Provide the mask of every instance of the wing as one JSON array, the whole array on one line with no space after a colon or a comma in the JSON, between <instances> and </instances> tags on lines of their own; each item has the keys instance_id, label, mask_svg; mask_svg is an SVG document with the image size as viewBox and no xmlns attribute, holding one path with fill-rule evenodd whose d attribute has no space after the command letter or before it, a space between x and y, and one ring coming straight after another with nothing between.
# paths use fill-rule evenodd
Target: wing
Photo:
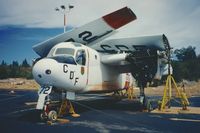
<instances>
[{"instance_id":1,"label":"wing","mask_svg":"<svg viewBox=\"0 0 200 133\"><path fill-rule=\"evenodd\" d=\"M143 75L148 81L152 81L153 77L155 79L160 79L164 73L164 72L166 65L166 57L167 53L170 48L170 46L167 39L165 35L158 35L156 36L149 36L133 38L129 38L117 39L109 40L105 41L98 45L93 46L94 48L100 52L102 52L101 61L102 63L110 66L115 68L119 73L131 72L135 78L139 80L141 77L137 75ZM113 54L108 54L108 53L112 53Z\"/></svg>"},{"instance_id":2,"label":"wing","mask_svg":"<svg viewBox=\"0 0 200 133\"><path fill-rule=\"evenodd\" d=\"M106 40L98 44L96 44L90 47L100 52L107 53L118 53L119 51L132 52L137 51L141 51L145 49L154 49L162 51L166 50L170 48L167 37L163 34L164 35L147 36L139 37L126 38L116 39Z\"/></svg>"},{"instance_id":3,"label":"wing","mask_svg":"<svg viewBox=\"0 0 200 133\"><path fill-rule=\"evenodd\" d=\"M48 40L33 46L33 49L36 53L42 57L48 56L47 55L48 53L52 47L61 42L65 42L70 41L78 42L84 44L91 45L98 42L111 35L115 33L117 29L126 24L136 19L136 17L134 13L127 7L125 7L116 11L106 15L100 18L82 26L78 28L76 28L70 31L59 35Z\"/></svg>"}]
</instances>

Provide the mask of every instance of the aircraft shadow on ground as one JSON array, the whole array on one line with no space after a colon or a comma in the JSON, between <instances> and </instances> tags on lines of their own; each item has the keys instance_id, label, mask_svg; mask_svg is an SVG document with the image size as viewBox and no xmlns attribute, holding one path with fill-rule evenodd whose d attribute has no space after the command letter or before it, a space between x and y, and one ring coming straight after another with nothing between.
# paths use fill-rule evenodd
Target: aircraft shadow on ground
<instances>
[{"instance_id":1,"label":"aircraft shadow on ground","mask_svg":"<svg viewBox=\"0 0 200 133\"><path fill-rule=\"evenodd\" d=\"M83 100L84 101L77 101L73 102L73 104L77 113L82 113L94 110L102 110L100 111L107 110L124 111L131 111L136 112L141 111L142 107L140 103L137 101L120 100L116 99L94 99L96 100L91 100L87 101Z\"/></svg>"},{"instance_id":2,"label":"aircraft shadow on ground","mask_svg":"<svg viewBox=\"0 0 200 133\"><path fill-rule=\"evenodd\" d=\"M108 110L121 111L125 111L140 112L142 108L140 103L137 101L122 100L110 98L107 98L103 99L96 99L88 100L72 101L72 103L76 112L76 113L81 114L89 112L91 112L95 113L95 111L104 111ZM36 123L41 122L40 117L40 115L41 111L35 110L31 110L23 113L17 118L20 121L27 121L32 123ZM66 114L64 117L68 116L70 114Z\"/></svg>"},{"instance_id":3,"label":"aircraft shadow on ground","mask_svg":"<svg viewBox=\"0 0 200 133\"><path fill-rule=\"evenodd\" d=\"M76 113L83 115L85 114L83 113L94 113L94 114L99 111L105 112L108 111L121 111L125 113L128 112L138 113L142 111L142 107L138 100L130 100L132 101L125 99L121 100L112 98L104 97L106 98L96 99L90 99L86 100L72 101L73 106L74 106ZM17 119L20 121L23 121L33 123L38 123L42 122L40 119L40 115L41 111L35 110L31 110L21 114ZM161 116L168 118L172 117L183 118L192 118L199 117L199 115L189 114L166 114ZM193 104L196 103L197 100L194 100L197 99L197 98L193 99L191 99L191 103L193 103ZM67 114L63 116L64 118L69 116L69 114Z\"/></svg>"}]
</instances>

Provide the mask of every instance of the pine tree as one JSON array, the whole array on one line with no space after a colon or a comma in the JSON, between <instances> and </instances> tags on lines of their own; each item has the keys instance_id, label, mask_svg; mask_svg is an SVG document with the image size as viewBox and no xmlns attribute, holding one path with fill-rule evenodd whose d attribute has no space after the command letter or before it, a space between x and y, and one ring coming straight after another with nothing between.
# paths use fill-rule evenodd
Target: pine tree
<instances>
[{"instance_id":1,"label":"pine tree","mask_svg":"<svg viewBox=\"0 0 200 133\"><path fill-rule=\"evenodd\" d=\"M30 67L30 66L27 61L28 60L24 59L21 65L23 67Z\"/></svg>"},{"instance_id":2,"label":"pine tree","mask_svg":"<svg viewBox=\"0 0 200 133\"><path fill-rule=\"evenodd\" d=\"M0 79L4 79L8 78L8 74L9 76L8 71L8 67L5 61L3 60L0 66Z\"/></svg>"},{"instance_id":3,"label":"pine tree","mask_svg":"<svg viewBox=\"0 0 200 133\"><path fill-rule=\"evenodd\" d=\"M1 64L1 66L7 66L7 63L3 60Z\"/></svg>"}]
</instances>

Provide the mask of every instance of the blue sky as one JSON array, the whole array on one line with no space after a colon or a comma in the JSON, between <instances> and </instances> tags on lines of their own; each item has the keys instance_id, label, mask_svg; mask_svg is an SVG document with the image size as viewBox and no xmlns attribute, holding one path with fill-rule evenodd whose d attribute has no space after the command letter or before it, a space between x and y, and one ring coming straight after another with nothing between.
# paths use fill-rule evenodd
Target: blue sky
<instances>
[{"instance_id":1,"label":"blue sky","mask_svg":"<svg viewBox=\"0 0 200 133\"><path fill-rule=\"evenodd\" d=\"M6 62L10 63L15 60L20 62L25 59L25 58L29 60L29 63L31 63L31 60L34 58L38 57L36 53L32 50L32 46L53 36L61 33L64 30L61 28L28 28L21 26L1 26L0 29L0 58L1 60L5 60Z\"/></svg>"},{"instance_id":2,"label":"blue sky","mask_svg":"<svg viewBox=\"0 0 200 133\"><path fill-rule=\"evenodd\" d=\"M177 48L187 47L189 45L195 46L198 54L200 53L200 0L136 0L108 0L97 0L35 0L1 0L0 3L0 61L4 60L10 64L13 60L21 61L26 58L30 61L37 56L32 49L32 46L38 43L63 32L62 26L63 22L63 16L54 10L54 9L62 4L67 5L69 2L75 6L67 16L67 22L70 27L77 27L93 20L113 11L126 6L130 7L134 11L137 16L137 20L120 29L118 33L110 38L129 37L159 34L166 34L170 42L172 47Z\"/></svg>"}]
</instances>

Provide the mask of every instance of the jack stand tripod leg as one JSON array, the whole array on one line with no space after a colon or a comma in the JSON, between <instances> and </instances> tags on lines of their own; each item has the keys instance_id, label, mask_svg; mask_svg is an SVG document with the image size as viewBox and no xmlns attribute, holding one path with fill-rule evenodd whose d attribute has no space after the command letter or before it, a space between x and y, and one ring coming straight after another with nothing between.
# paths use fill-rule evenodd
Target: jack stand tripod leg
<instances>
[{"instance_id":1,"label":"jack stand tripod leg","mask_svg":"<svg viewBox=\"0 0 200 133\"><path fill-rule=\"evenodd\" d=\"M133 94L134 96L133 89L133 85L129 86L129 88L127 89L128 93L127 91L128 98L129 100L133 100Z\"/></svg>"},{"instance_id":2,"label":"jack stand tripod leg","mask_svg":"<svg viewBox=\"0 0 200 133\"><path fill-rule=\"evenodd\" d=\"M166 83L164 90L164 92L161 104L160 110L162 111L164 110L166 105L168 104L168 108L170 107L170 103L172 94L172 84L174 89L175 87L175 89L177 93L179 98L180 98L182 106L183 106L183 110L186 109L187 109L187 107L189 104L189 102L185 93L181 92L179 88L178 88L176 83L173 77L171 76L173 75L168 75Z\"/></svg>"},{"instance_id":3,"label":"jack stand tripod leg","mask_svg":"<svg viewBox=\"0 0 200 133\"><path fill-rule=\"evenodd\" d=\"M168 100L168 108L172 107L171 106L171 102L172 92L172 77L173 76L169 75L168 84L169 95Z\"/></svg>"},{"instance_id":4,"label":"jack stand tripod leg","mask_svg":"<svg viewBox=\"0 0 200 133\"><path fill-rule=\"evenodd\" d=\"M71 102L69 100L65 99L63 99L59 110L59 116L63 116L65 114L71 114L71 116L75 117L79 117L80 115L76 113Z\"/></svg>"},{"instance_id":5,"label":"jack stand tripod leg","mask_svg":"<svg viewBox=\"0 0 200 133\"><path fill-rule=\"evenodd\" d=\"M171 80L171 75L168 75L164 89L164 93L162 99L160 109L162 111L163 111L168 103L169 106L170 102L169 104L170 100L170 98L169 94L170 96L169 92L170 94L169 90L170 92L169 85L169 80Z\"/></svg>"},{"instance_id":6,"label":"jack stand tripod leg","mask_svg":"<svg viewBox=\"0 0 200 133\"><path fill-rule=\"evenodd\" d=\"M70 113L72 117L80 117L80 115L76 113L72 104L69 100L68 102L69 102L70 109L69 107L69 113Z\"/></svg>"}]
</instances>

